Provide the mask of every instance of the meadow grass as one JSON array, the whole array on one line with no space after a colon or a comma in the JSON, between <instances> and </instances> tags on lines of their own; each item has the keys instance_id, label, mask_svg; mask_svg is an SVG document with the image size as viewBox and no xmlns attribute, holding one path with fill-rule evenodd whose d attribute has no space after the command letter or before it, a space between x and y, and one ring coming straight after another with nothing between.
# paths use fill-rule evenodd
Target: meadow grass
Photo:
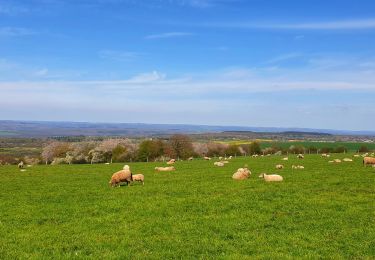
<instances>
[{"instance_id":1,"label":"meadow grass","mask_svg":"<svg viewBox=\"0 0 375 260\"><path fill-rule=\"evenodd\" d=\"M191 162L176 162L176 172L156 172L152 169L164 163L130 163L132 172L145 174L145 185L135 184L118 188L110 188L108 182L112 173L122 168L123 164L99 165L80 165L34 166L21 173L15 166L0 166L0 259L28 258L33 259L51 258L66 259L76 258L125 259L168 259L172 258L187 259L306 258L375 258L375 170L371 167L362 167L361 158L354 158L354 162L329 165L328 160L316 155L308 155L302 160L289 155L289 161L282 161L280 156L252 158L235 158L223 168L213 166L213 161L195 160ZM234 172L246 164L251 168L252 176L246 181L235 181L230 178ZM266 183L257 176L263 172L280 174L285 178L283 183ZM305 170L291 170L291 164L305 165ZM281 163L285 165L284 170L275 170L275 165ZM341 158L351 156L340 154L330 158Z\"/></svg>"}]
</instances>

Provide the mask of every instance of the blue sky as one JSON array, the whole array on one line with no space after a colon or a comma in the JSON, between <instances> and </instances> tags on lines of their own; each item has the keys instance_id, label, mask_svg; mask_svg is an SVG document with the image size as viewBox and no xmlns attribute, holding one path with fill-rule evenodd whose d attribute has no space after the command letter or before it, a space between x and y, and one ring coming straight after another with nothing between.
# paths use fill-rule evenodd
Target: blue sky
<instances>
[{"instance_id":1,"label":"blue sky","mask_svg":"<svg viewBox=\"0 0 375 260\"><path fill-rule=\"evenodd\" d=\"M175 123L256 126L302 127L356 130L375 130L375 1L323 0L282 0L110 0L29 0L21 1L0 0L0 119L11 119L110 122Z\"/></svg>"}]
</instances>

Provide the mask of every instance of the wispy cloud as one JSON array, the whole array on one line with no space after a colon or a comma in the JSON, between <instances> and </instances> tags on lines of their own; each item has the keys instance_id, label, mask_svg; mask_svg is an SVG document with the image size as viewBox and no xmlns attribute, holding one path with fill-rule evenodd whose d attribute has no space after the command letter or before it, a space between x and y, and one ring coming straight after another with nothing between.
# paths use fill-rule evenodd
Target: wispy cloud
<instances>
[{"instance_id":1,"label":"wispy cloud","mask_svg":"<svg viewBox=\"0 0 375 260\"><path fill-rule=\"evenodd\" d=\"M33 35L37 34L37 32L33 30L25 28L15 27L0 27L0 37L9 37L26 36Z\"/></svg>"},{"instance_id":2,"label":"wispy cloud","mask_svg":"<svg viewBox=\"0 0 375 260\"><path fill-rule=\"evenodd\" d=\"M197 26L202 26L220 28L227 28L250 29L265 29L288 30L356 30L375 29L375 18L371 18L367 19L344 20L330 21L305 22L285 23L280 22L278 23L252 22L223 22L202 24Z\"/></svg>"},{"instance_id":3,"label":"wispy cloud","mask_svg":"<svg viewBox=\"0 0 375 260\"><path fill-rule=\"evenodd\" d=\"M124 51L108 50L102 50L98 52L98 54L100 58L105 59L117 61L132 61L139 57L140 55L139 53L135 52Z\"/></svg>"},{"instance_id":4,"label":"wispy cloud","mask_svg":"<svg viewBox=\"0 0 375 260\"><path fill-rule=\"evenodd\" d=\"M184 37L193 35L192 33L186 32L168 32L166 33L154 34L148 35L144 38L147 39L158 39L169 38Z\"/></svg>"}]
</instances>

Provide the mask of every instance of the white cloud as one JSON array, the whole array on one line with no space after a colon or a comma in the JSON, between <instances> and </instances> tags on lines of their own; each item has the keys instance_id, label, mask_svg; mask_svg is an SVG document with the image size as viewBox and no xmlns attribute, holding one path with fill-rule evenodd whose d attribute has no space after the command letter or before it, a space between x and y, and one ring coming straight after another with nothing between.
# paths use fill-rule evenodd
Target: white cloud
<instances>
[{"instance_id":1,"label":"white cloud","mask_svg":"<svg viewBox=\"0 0 375 260\"><path fill-rule=\"evenodd\" d=\"M10 27L1 27L0 30L0 37L10 37L23 36L27 36L36 34L38 33L33 30L27 29L28 28Z\"/></svg>"},{"instance_id":2,"label":"white cloud","mask_svg":"<svg viewBox=\"0 0 375 260\"><path fill-rule=\"evenodd\" d=\"M154 34L146 36L145 39L158 39L169 38L184 37L193 35L192 33L184 32L168 32L166 33Z\"/></svg>"}]
</instances>

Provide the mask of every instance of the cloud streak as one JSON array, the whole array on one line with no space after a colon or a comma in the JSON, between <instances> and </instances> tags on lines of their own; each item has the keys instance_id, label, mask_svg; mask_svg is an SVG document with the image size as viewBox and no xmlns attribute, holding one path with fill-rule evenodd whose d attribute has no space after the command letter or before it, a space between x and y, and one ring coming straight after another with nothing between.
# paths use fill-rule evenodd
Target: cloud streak
<instances>
[{"instance_id":1,"label":"cloud streak","mask_svg":"<svg viewBox=\"0 0 375 260\"><path fill-rule=\"evenodd\" d=\"M158 39L173 38L182 37L191 36L194 34L187 32L166 32L168 33L153 34L145 36L145 39L151 40L154 39Z\"/></svg>"}]
</instances>

